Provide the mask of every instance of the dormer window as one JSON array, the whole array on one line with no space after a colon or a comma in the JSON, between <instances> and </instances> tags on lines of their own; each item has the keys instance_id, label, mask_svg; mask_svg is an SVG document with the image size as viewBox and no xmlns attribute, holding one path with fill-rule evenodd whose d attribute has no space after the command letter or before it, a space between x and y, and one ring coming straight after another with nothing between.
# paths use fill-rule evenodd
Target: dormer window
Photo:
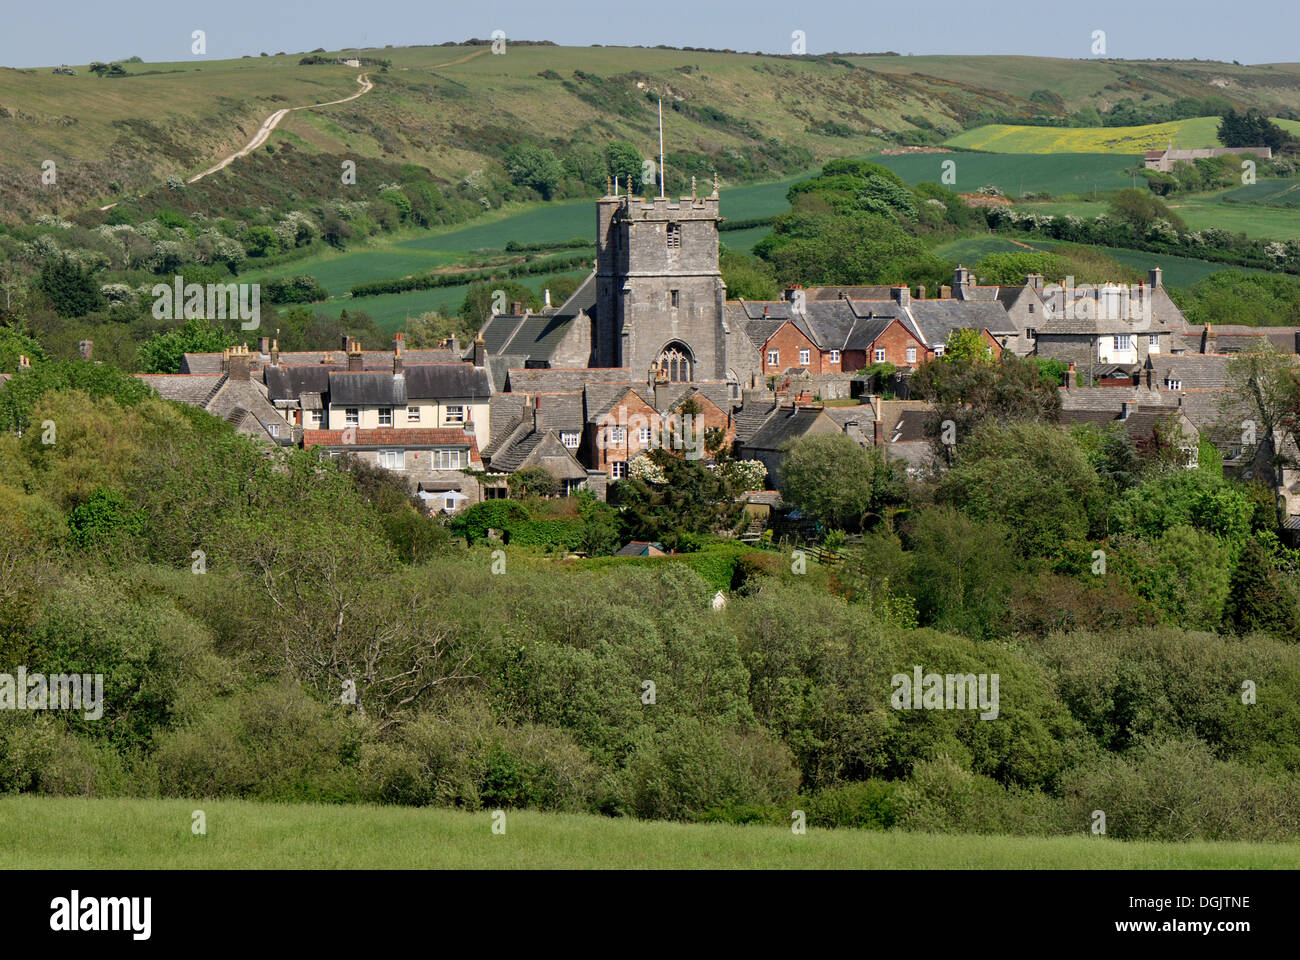
<instances>
[{"instance_id":1,"label":"dormer window","mask_svg":"<svg viewBox=\"0 0 1300 960\"><path fill-rule=\"evenodd\" d=\"M667 248L671 250L680 249L681 245L681 227L680 223L669 223L667 226Z\"/></svg>"}]
</instances>

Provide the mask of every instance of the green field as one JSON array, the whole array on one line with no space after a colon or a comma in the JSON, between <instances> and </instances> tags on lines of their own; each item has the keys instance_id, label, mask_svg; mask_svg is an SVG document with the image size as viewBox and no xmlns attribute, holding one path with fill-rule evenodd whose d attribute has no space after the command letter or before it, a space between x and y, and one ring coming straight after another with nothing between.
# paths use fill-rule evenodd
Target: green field
<instances>
[{"instance_id":1,"label":"green field","mask_svg":"<svg viewBox=\"0 0 1300 960\"><path fill-rule=\"evenodd\" d=\"M1214 262L1129 249L1090 245L1088 249L1099 250L1118 262L1144 273L1152 267L1160 267L1163 272L1163 282L1169 287L1189 287L1215 272L1230 269L1248 273L1268 273L1254 268L1240 267ZM1031 239L1014 241L1004 237L989 235L962 238L936 247L933 252L941 257L971 266L990 254L1034 251L1053 252L1066 252L1076 244L1051 240Z\"/></svg>"},{"instance_id":2,"label":"green field","mask_svg":"<svg viewBox=\"0 0 1300 960\"><path fill-rule=\"evenodd\" d=\"M1265 179L1218 194L1210 198L1213 202L1251 204L1255 205L1293 207L1300 206L1300 179Z\"/></svg>"},{"instance_id":3,"label":"green field","mask_svg":"<svg viewBox=\"0 0 1300 960\"><path fill-rule=\"evenodd\" d=\"M969 130L948 139L946 145L965 149L1014 154L1034 153L1047 154L1103 153L1138 154L1150 149L1160 149L1170 145L1184 149L1222 146L1216 137L1219 117L1197 117L1165 123L1120 127L1075 128L996 124L988 125ZM1277 124L1292 133L1300 132L1300 121L1276 120Z\"/></svg>"},{"instance_id":4,"label":"green field","mask_svg":"<svg viewBox=\"0 0 1300 960\"><path fill-rule=\"evenodd\" d=\"M1245 233L1253 239L1291 240L1300 237L1300 219L1291 209L1253 204L1225 204L1210 196L1185 198L1167 198L1168 206L1181 217L1189 229L1197 230L1217 227L1235 233ZM1071 214L1090 219L1106 211L1106 202L1072 201L1050 201L1017 204L1017 209L1023 212L1031 211L1043 214Z\"/></svg>"},{"instance_id":5,"label":"green field","mask_svg":"<svg viewBox=\"0 0 1300 960\"><path fill-rule=\"evenodd\" d=\"M439 269L475 269L482 261L482 251L501 252L510 241L525 243L555 242L595 237L594 200L586 199L580 201L524 204L494 212L470 224L402 234L347 251L325 253L263 271L245 270L250 281L279 276L312 275L332 294L329 300L311 309L336 316L342 309L366 311L384 331L401 330L407 318L448 306L453 314L465 296L468 284L354 299L347 292L359 282L389 279ZM771 216L789 209L785 196L791 184L808 175L801 174L766 183L722 188L722 207L727 219L740 220ZM722 233L722 242L733 249L748 251L769 229L759 227ZM518 281L540 293L547 276L529 276ZM565 275L582 276L588 271L576 270ZM553 254L574 253L578 250L556 250Z\"/></svg>"},{"instance_id":6,"label":"green field","mask_svg":"<svg viewBox=\"0 0 1300 960\"><path fill-rule=\"evenodd\" d=\"M914 154L895 156L874 156L869 159L895 172L909 184L924 182L940 183L945 161L954 163L955 184L947 185L959 192L971 192L990 184L998 186L1009 196L1015 197L1024 192L1048 192L1054 194L1077 194L1120 189L1131 185L1131 176L1124 171L1140 163L1139 157L1119 154L1080 153L1047 155L1025 152L1018 154L984 154L966 153Z\"/></svg>"},{"instance_id":7,"label":"green field","mask_svg":"<svg viewBox=\"0 0 1300 960\"><path fill-rule=\"evenodd\" d=\"M611 819L597 816L508 811L503 834L493 834L490 811L473 813L435 808L260 804L238 801L108 800L19 796L0 799L0 843L7 869L225 869L246 867L339 869L408 868L511 868L1014 869L1151 869L1300 868L1300 844L1128 843L1086 836L1063 838L1019 838L811 829L801 837L782 827L684 824ZM191 834L191 816L196 809L206 814L206 836Z\"/></svg>"}]
</instances>

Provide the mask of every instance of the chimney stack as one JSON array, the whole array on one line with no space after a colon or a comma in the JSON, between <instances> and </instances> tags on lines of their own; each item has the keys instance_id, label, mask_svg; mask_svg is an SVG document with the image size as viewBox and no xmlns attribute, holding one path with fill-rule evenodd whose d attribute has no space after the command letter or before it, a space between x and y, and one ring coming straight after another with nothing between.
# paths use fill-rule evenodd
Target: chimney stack
<instances>
[{"instance_id":1,"label":"chimney stack","mask_svg":"<svg viewBox=\"0 0 1300 960\"><path fill-rule=\"evenodd\" d=\"M258 352L263 355L269 354L270 337L265 336L258 337Z\"/></svg>"},{"instance_id":2,"label":"chimney stack","mask_svg":"<svg viewBox=\"0 0 1300 960\"><path fill-rule=\"evenodd\" d=\"M278 366L280 361L280 350L278 344L278 337L271 340L270 355L270 364Z\"/></svg>"},{"instance_id":3,"label":"chimney stack","mask_svg":"<svg viewBox=\"0 0 1300 960\"><path fill-rule=\"evenodd\" d=\"M394 349L393 372L395 376L403 374L404 370L403 363L403 332L396 332L394 336Z\"/></svg>"},{"instance_id":4,"label":"chimney stack","mask_svg":"<svg viewBox=\"0 0 1300 960\"><path fill-rule=\"evenodd\" d=\"M519 316L523 315L523 302L518 300L514 301L511 301L511 316Z\"/></svg>"},{"instance_id":5,"label":"chimney stack","mask_svg":"<svg viewBox=\"0 0 1300 960\"><path fill-rule=\"evenodd\" d=\"M340 349L345 353L349 351L352 340L351 336L344 333L341 337L341 342Z\"/></svg>"},{"instance_id":6,"label":"chimney stack","mask_svg":"<svg viewBox=\"0 0 1300 960\"><path fill-rule=\"evenodd\" d=\"M347 356L347 368L348 372L361 372L364 368L364 360L360 340L350 338Z\"/></svg>"},{"instance_id":7,"label":"chimney stack","mask_svg":"<svg viewBox=\"0 0 1300 960\"><path fill-rule=\"evenodd\" d=\"M1122 401L1121 419L1123 421L1127 421L1136 409L1136 403L1131 401Z\"/></svg>"},{"instance_id":8,"label":"chimney stack","mask_svg":"<svg viewBox=\"0 0 1300 960\"><path fill-rule=\"evenodd\" d=\"M950 299L952 296L952 288L948 285L941 285L939 289L939 294L941 299Z\"/></svg>"},{"instance_id":9,"label":"chimney stack","mask_svg":"<svg viewBox=\"0 0 1300 960\"><path fill-rule=\"evenodd\" d=\"M1156 267L1149 270L1149 282L1153 290L1162 287L1162 268Z\"/></svg>"},{"instance_id":10,"label":"chimney stack","mask_svg":"<svg viewBox=\"0 0 1300 960\"><path fill-rule=\"evenodd\" d=\"M1068 391L1073 385L1076 378L1076 368L1074 362L1069 362L1064 385Z\"/></svg>"},{"instance_id":11,"label":"chimney stack","mask_svg":"<svg viewBox=\"0 0 1300 960\"><path fill-rule=\"evenodd\" d=\"M20 370L25 370L30 369L31 365L29 358L25 355L19 355L18 362L18 366Z\"/></svg>"},{"instance_id":12,"label":"chimney stack","mask_svg":"<svg viewBox=\"0 0 1300 960\"><path fill-rule=\"evenodd\" d=\"M476 367L486 367L486 349L485 342L480 333L475 339L473 347L473 365Z\"/></svg>"},{"instance_id":13,"label":"chimney stack","mask_svg":"<svg viewBox=\"0 0 1300 960\"><path fill-rule=\"evenodd\" d=\"M902 307L907 308L910 304L910 288L906 286L897 286L892 289L893 299Z\"/></svg>"},{"instance_id":14,"label":"chimney stack","mask_svg":"<svg viewBox=\"0 0 1300 960\"><path fill-rule=\"evenodd\" d=\"M539 432L545 429L544 422L544 418L540 411L540 396L534 397L534 404L532 413L534 430Z\"/></svg>"},{"instance_id":15,"label":"chimney stack","mask_svg":"<svg viewBox=\"0 0 1300 960\"><path fill-rule=\"evenodd\" d=\"M250 371L251 359L248 348L246 344L234 346L228 350L227 374L229 381L248 381L250 377Z\"/></svg>"},{"instance_id":16,"label":"chimney stack","mask_svg":"<svg viewBox=\"0 0 1300 960\"><path fill-rule=\"evenodd\" d=\"M954 280L953 284L955 295L960 299L965 299L966 288L972 281L969 270L963 266L959 264L954 273Z\"/></svg>"},{"instance_id":17,"label":"chimney stack","mask_svg":"<svg viewBox=\"0 0 1300 960\"><path fill-rule=\"evenodd\" d=\"M918 285L917 300L926 300L926 285Z\"/></svg>"},{"instance_id":18,"label":"chimney stack","mask_svg":"<svg viewBox=\"0 0 1300 960\"><path fill-rule=\"evenodd\" d=\"M79 341L78 347L79 353L83 361L91 362L93 357L93 341L88 339Z\"/></svg>"}]
</instances>

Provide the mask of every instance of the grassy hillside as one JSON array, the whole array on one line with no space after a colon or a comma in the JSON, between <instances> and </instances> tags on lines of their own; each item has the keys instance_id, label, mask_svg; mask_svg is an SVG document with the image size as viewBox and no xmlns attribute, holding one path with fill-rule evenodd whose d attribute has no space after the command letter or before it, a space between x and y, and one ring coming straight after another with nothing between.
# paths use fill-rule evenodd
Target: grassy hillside
<instances>
[{"instance_id":1,"label":"grassy hillside","mask_svg":"<svg viewBox=\"0 0 1300 960\"><path fill-rule=\"evenodd\" d=\"M535 143L558 151L625 138L650 155L655 141L654 97L664 98L670 190L684 189L692 166L705 173L717 165L732 181L773 178L833 156L865 152L924 130L953 134L985 112L1031 115L1039 110L1027 97L1044 86L1060 92L1070 107L1087 103L1103 107L1124 96L1164 103L1181 96L1225 95L1241 106L1300 107L1300 77L1294 65L1238 66L992 57L787 57L640 48L512 45L502 57L483 47L423 47L361 51L362 56L391 59L391 71L371 73L376 90L350 103L291 113L268 143L290 142L314 153L424 165L449 184L493 167L512 143ZM54 75L47 69L0 70L0 199L13 215L54 208L63 211L134 195L174 174L194 174L247 143L265 119L279 109L338 99L355 91L355 69L331 65L300 66L298 54L237 60L127 65L129 77L99 80L78 64L78 77ZM47 158L58 164L58 185L41 189L39 170Z\"/></svg>"},{"instance_id":2,"label":"grassy hillside","mask_svg":"<svg viewBox=\"0 0 1300 960\"><path fill-rule=\"evenodd\" d=\"M429 808L265 804L231 801L95 800L22 796L0 799L0 837L10 869L222 869L256 867L281 869L550 868L934 869L1156 869L1295 868L1300 866L1300 845L1286 844L1120 842L1091 837L1042 839L814 829L799 837L781 827L656 823L578 815L508 811L503 836L491 833L492 813ZM206 814L206 837L191 834L192 813L199 808Z\"/></svg>"},{"instance_id":3,"label":"grassy hillside","mask_svg":"<svg viewBox=\"0 0 1300 960\"><path fill-rule=\"evenodd\" d=\"M1219 119L1215 117L1196 117L1189 119L1137 126L1067 128L998 124L988 125L964 132L946 141L948 146L1005 154L1139 154L1149 149L1161 149L1171 144L1176 148L1192 149L1222 146L1216 136ZM1300 122L1277 119L1277 124L1292 133L1300 132Z\"/></svg>"}]
</instances>

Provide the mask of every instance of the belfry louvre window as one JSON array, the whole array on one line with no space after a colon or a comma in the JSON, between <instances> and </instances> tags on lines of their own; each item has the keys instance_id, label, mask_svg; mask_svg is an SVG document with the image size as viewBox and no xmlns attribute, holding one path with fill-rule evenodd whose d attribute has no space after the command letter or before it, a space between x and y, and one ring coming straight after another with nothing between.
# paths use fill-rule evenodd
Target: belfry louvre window
<instances>
[{"instance_id":1,"label":"belfry louvre window","mask_svg":"<svg viewBox=\"0 0 1300 960\"><path fill-rule=\"evenodd\" d=\"M667 226L667 247L670 249L680 249L681 245L681 225L678 223L669 223Z\"/></svg>"}]
</instances>

